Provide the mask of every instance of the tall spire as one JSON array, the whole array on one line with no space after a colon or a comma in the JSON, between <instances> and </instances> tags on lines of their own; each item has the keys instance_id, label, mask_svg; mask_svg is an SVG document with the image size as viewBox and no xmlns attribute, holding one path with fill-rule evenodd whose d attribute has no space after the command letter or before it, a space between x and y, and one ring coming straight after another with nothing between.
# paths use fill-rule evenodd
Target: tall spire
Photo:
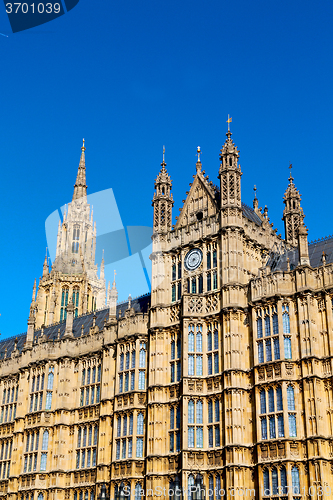
<instances>
[{"instance_id":1,"label":"tall spire","mask_svg":"<svg viewBox=\"0 0 333 500\"><path fill-rule=\"evenodd\" d=\"M43 278L47 276L49 273L48 261L47 252L47 247L46 249L46 253L44 262L43 267L43 275L42 273Z\"/></svg>"},{"instance_id":2,"label":"tall spire","mask_svg":"<svg viewBox=\"0 0 333 500\"><path fill-rule=\"evenodd\" d=\"M111 291L109 288L109 294L108 298L109 306L109 318L116 318L116 314L117 302L118 294L116 286L115 275L116 277L116 271L114 271L114 278Z\"/></svg>"},{"instance_id":3,"label":"tall spire","mask_svg":"<svg viewBox=\"0 0 333 500\"><path fill-rule=\"evenodd\" d=\"M76 181L74 188L73 201L81 198L85 198L86 200L87 192L86 178L85 155L85 141L83 138L83 145L81 148L81 154Z\"/></svg>"}]
</instances>

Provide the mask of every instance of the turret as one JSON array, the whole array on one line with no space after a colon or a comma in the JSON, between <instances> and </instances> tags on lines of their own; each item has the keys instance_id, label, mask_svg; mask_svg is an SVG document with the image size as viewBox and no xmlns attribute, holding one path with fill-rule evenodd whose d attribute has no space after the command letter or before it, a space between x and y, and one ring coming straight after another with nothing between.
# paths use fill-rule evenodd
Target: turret
<instances>
[{"instance_id":1,"label":"turret","mask_svg":"<svg viewBox=\"0 0 333 500\"><path fill-rule=\"evenodd\" d=\"M221 222L224 227L232 225L233 226L237 225L241 227L242 221L241 188L241 176L242 174L240 166L238 163L239 156L239 152L232 140L229 125L229 118L228 120L228 130L226 134L227 138L220 152L219 158L221 162L219 172L221 198L220 205L222 213Z\"/></svg>"},{"instance_id":2,"label":"turret","mask_svg":"<svg viewBox=\"0 0 333 500\"><path fill-rule=\"evenodd\" d=\"M282 220L284 221L285 229L285 238L286 242L296 247L298 243L298 232L300 224L301 204L300 206L301 196L294 184L294 179L291 174L292 164L289 168L290 170L289 183L283 199L285 207Z\"/></svg>"},{"instance_id":3,"label":"turret","mask_svg":"<svg viewBox=\"0 0 333 500\"><path fill-rule=\"evenodd\" d=\"M154 208L154 220L153 225L154 233L164 233L171 230L172 222L172 215L173 197L171 193L172 185L171 179L166 170L165 155L165 148L163 148L163 159L160 172L155 181L155 191L152 205Z\"/></svg>"}]
</instances>

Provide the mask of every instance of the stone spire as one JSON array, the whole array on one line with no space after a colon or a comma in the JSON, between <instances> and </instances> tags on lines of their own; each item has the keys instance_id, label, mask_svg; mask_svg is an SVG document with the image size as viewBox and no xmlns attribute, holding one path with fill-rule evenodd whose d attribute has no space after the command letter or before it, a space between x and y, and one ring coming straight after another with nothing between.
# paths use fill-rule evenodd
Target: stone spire
<instances>
[{"instance_id":1,"label":"stone spire","mask_svg":"<svg viewBox=\"0 0 333 500\"><path fill-rule=\"evenodd\" d=\"M172 220L172 215L173 197L171 193L172 185L171 179L166 170L165 155L165 149L163 146L163 159L160 172L155 181L155 193L152 201L152 205L154 208L154 220L153 224L154 232L158 232L163 233L171 230Z\"/></svg>"},{"instance_id":2,"label":"stone spire","mask_svg":"<svg viewBox=\"0 0 333 500\"><path fill-rule=\"evenodd\" d=\"M104 254L104 250L103 248L103 253L100 269L100 279L103 280L105 279L105 271Z\"/></svg>"},{"instance_id":3,"label":"stone spire","mask_svg":"<svg viewBox=\"0 0 333 500\"><path fill-rule=\"evenodd\" d=\"M44 261L43 268L43 272L42 276L43 278L47 276L49 273L48 261L47 254L47 248L46 250L46 255Z\"/></svg>"},{"instance_id":4,"label":"stone spire","mask_svg":"<svg viewBox=\"0 0 333 500\"><path fill-rule=\"evenodd\" d=\"M25 349L31 349L33 344L35 327L35 317L33 307L31 307L30 310L30 314L28 320L28 327L26 341L25 345Z\"/></svg>"},{"instance_id":5,"label":"stone spire","mask_svg":"<svg viewBox=\"0 0 333 500\"><path fill-rule=\"evenodd\" d=\"M298 232L300 224L301 212L301 207L300 203L301 199L301 196L294 183L294 179L291 174L292 165L290 165L289 168L290 169L289 182L287 189L284 195L283 201L285 205L285 208L283 212L283 216L282 220L284 221L285 229L285 238L286 242L294 246L298 246Z\"/></svg>"},{"instance_id":6,"label":"stone spire","mask_svg":"<svg viewBox=\"0 0 333 500\"><path fill-rule=\"evenodd\" d=\"M109 319L114 318L116 318L116 312L118 293L116 287L116 280L115 282L116 271L114 271L114 279L112 284L112 288L111 290L109 289L108 299L109 305Z\"/></svg>"},{"instance_id":7,"label":"stone spire","mask_svg":"<svg viewBox=\"0 0 333 500\"><path fill-rule=\"evenodd\" d=\"M76 181L74 188L73 201L78 199L83 198L86 200L87 194L86 175L85 158L85 141L83 138L83 145L81 148L81 155Z\"/></svg>"}]
</instances>

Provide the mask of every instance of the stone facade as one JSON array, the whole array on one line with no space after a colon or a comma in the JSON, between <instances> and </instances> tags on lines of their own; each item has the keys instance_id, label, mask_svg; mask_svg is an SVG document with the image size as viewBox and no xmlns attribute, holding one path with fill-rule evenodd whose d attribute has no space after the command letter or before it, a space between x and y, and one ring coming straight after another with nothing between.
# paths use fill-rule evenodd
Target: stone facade
<instances>
[{"instance_id":1,"label":"stone facade","mask_svg":"<svg viewBox=\"0 0 333 500\"><path fill-rule=\"evenodd\" d=\"M163 156L162 168L155 182L151 294L118 305L115 280L106 297L103 271L98 278L94 260L94 240L96 233L86 198L84 145L72 203L58 232L57 257L50 271L44 261L43 276L31 303L27 334L0 343L0 497L12 500L66 500L125 499L128 492L137 500L169 497L218 500L223 498L298 499L333 495L333 397L332 374L333 328L333 240L329 238L309 245L299 195L291 176L284 198L285 239L279 236L255 197L252 209L242 203L239 152L228 133L220 154L219 187L212 185L202 168L199 148L195 176L175 226L172 226L172 185Z\"/></svg>"}]
</instances>

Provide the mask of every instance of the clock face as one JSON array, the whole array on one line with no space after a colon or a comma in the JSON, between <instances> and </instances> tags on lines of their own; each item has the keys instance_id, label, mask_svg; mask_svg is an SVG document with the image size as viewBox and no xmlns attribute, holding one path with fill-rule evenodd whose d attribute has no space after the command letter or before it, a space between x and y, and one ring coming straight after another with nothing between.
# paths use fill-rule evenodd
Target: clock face
<instances>
[{"instance_id":1,"label":"clock face","mask_svg":"<svg viewBox=\"0 0 333 500\"><path fill-rule=\"evenodd\" d=\"M203 255L201 250L199 249L193 249L189 251L185 257L185 267L188 271L192 271L198 268L200 265L202 261Z\"/></svg>"}]
</instances>

